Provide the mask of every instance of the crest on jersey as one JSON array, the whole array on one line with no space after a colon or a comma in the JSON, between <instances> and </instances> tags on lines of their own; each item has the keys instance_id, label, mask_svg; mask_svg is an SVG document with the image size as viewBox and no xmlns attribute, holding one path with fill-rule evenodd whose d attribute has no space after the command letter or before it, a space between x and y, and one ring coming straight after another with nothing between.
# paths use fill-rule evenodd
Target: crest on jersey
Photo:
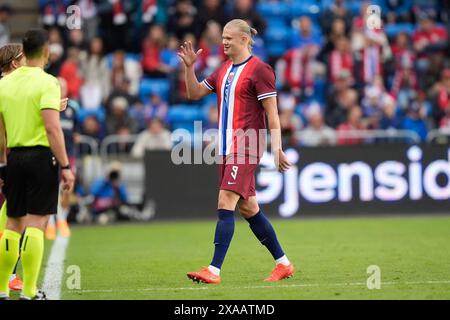
<instances>
[{"instance_id":1,"label":"crest on jersey","mask_svg":"<svg viewBox=\"0 0 450 320\"><path fill-rule=\"evenodd\" d=\"M233 81L235 73L234 72L230 72L227 79L227 82L230 83Z\"/></svg>"}]
</instances>

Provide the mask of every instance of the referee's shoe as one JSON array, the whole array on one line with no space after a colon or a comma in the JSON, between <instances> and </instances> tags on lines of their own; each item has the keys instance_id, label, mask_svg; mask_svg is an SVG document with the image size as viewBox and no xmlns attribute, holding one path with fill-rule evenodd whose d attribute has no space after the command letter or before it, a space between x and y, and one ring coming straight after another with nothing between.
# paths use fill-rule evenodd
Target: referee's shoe
<instances>
[{"instance_id":1,"label":"referee's shoe","mask_svg":"<svg viewBox=\"0 0 450 320\"><path fill-rule=\"evenodd\" d=\"M45 292L39 289L36 291L36 295L32 298L26 297L22 292L19 298L19 300L48 300L46 296Z\"/></svg>"}]
</instances>

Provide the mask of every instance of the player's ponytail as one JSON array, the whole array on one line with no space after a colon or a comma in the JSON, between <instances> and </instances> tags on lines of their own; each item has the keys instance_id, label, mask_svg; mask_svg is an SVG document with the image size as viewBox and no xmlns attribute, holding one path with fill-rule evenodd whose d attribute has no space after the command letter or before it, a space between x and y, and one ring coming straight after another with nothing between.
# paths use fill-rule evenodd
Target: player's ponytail
<instances>
[{"instance_id":1,"label":"player's ponytail","mask_svg":"<svg viewBox=\"0 0 450 320\"><path fill-rule=\"evenodd\" d=\"M13 67L12 68L11 63L15 60L19 59L23 54L22 45L19 43L10 43L0 48L0 73L4 73L7 72L12 71Z\"/></svg>"},{"instance_id":2,"label":"player's ponytail","mask_svg":"<svg viewBox=\"0 0 450 320\"><path fill-rule=\"evenodd\" d=\"M254 38L258 33L256 29L251 27L245 20L239 19L233 19L226 24L225 27L234 27L238 29L239 31L244 33L249 36L249 41L248 48L250 53L252 53L252 48L254 44Z\"/></svg>"},{"instance_id":3,"label":"player's ponytail","mask_svg":"<svg viewBox=\"0 0 450 320\"><path fill-rule=\"evenodd\" d=\"M254 44L254 38L258 33L256 29L249 26L250 32L250 36L249 49L250 53L252 52L252 48Z\"/></svg>"}]
</instances>

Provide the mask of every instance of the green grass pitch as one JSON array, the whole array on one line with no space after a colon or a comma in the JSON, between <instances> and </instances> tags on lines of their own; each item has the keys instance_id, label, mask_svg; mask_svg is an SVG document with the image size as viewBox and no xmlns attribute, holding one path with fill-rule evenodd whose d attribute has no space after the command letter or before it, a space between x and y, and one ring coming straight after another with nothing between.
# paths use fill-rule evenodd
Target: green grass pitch
<instances>
[{"instance_id":1,"label":"green grass pitch","mask_svg":"<svg viewBox=\"0 0 450 320\"><path fill-rule=\"evenodd\" d=\"M272 220L274 226L289 258L295 265L298 273L292 278L276 283L267 283L262 281L269 273L275 264L265 248L257 241L245 221L238 219L233 241L222 269L222 285L196 284L187 279L186 273L209 263L212 255L215 221L179 222L158 222L146 224L128 224L99 227L74 227L66 255L65 268L71 265L79 265L81 272L81 290L68 289L66 285L67 273L63 282L62 299L303 299L450 299L450 217L443 216L421 217ZM378 265L381 271L381 289L368 290L366 283L368 276L367 269L368 265Z\"/></svg>"}]
</instances>

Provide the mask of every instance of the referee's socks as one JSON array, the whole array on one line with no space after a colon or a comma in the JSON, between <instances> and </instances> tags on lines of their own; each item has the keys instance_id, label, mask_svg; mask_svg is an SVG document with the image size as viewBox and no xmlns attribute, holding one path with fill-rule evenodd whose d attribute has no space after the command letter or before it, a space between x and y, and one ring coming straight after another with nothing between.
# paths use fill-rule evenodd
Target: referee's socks
<instances>
[{"instance_id":1,"label":"referee's socks","mask_svg":"<svg viewBox=\"0 0 450 320\"><path fill-rule=\"evenodd\" d=\"M23 291L23 295L28 298L34 298L36 295L37 289L37 282L40 270L44 248L44 235L43 231L37 228L28 227L25 232L23 241L22 246L22 251L21 255L23 271L23 280L24 286Z\"/></svg>"},{"instance_id":2,"label":"referee's socks","mask_svg":"<svg viewBox=\"0 0 450 320\"><path fill-rule=\"evenodd\" d=\"M0 241L0 292L8 296L9 296L9 286L8 288L10 274L12 273L18 258L19 258L20 242L21 234L11 230L5 229Z\"/></svg>"}]
</instances>

